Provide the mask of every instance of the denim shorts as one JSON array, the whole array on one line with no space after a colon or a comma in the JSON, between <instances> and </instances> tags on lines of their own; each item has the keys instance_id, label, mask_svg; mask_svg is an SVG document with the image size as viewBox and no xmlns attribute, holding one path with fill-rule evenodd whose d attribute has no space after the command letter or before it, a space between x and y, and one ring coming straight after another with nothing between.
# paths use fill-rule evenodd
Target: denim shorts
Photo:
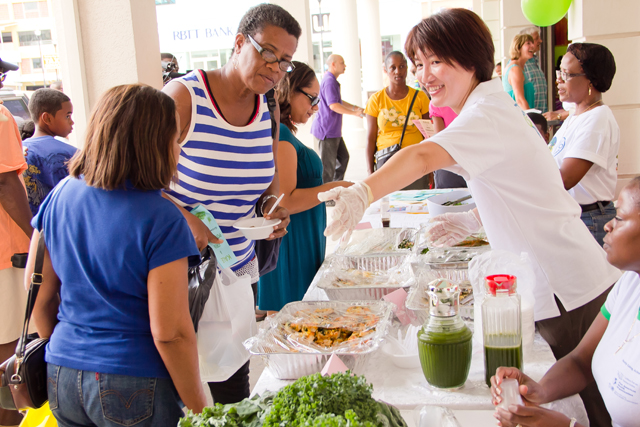
<instances>
[{"instance_id":1,"label":"denim shorts","mask_svg":"<svg viewBox=\"0 0 640 427\"><path fill-rule=\"evenodd\" d=\"M73 426L106 426L110 427L127 426L145 427L156 426L168 426L175 427L183 413L180 398L171 380L166 378L135 377L123 375L99 373L63 367L49 363L47 368L48 384L48 394L50 407L60 427Z\"/></svg>"},{"instance_id":2,"label":"denim shorts","mask_svg":"<svg viewBox=\"0 0 640 427\"><path fill-rule=\"evenodd\" d=\"M604 230L605 224L613 219L616 215L616 210L612 201L602 210L598 209L581 213L581 219L585 224L591 233L598 242L600 246L603 246L603 239L606 234Z\"/></svg>"}]
</instances>

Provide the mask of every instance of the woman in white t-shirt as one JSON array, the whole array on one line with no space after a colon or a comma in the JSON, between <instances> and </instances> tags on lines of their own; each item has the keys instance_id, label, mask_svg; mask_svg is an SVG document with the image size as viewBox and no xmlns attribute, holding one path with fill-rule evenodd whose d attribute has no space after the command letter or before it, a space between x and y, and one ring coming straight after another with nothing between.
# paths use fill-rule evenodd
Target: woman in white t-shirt
<instances>
[{"instance_id":1,"label":"woman in white t-shirt","mask_svg":"<svg viewBox=\"0 0 640 427\"><path fill-rule=\"evenodd\" d=\"M560 70L556 72L559 97L561 101L575 103L576 109L565 121L549 145L560 170L564 186L575 200L580 204L582 212L581 219L602 247L604 234L604 225L615 216L615 209L612 202L617 180L617 160L620 138L619 128L610 108L603 103L602 94L610 88L616 69L614 57L608 49L602 45L589 43L574 43L569 46L567 54L563 56Z\"/></svg>"},{"instance_id":2,"label":"woman in white t-shirt","mask_svg":"<svg viewBox=\"0 0 640 427\"><path fill-rule=\"evenodd\" d=\"M564 188L558 168L535 126L504 90L499 79L492 79L494 51L493 39L485 23L473 12L462 8L445 10L422 21L408 33L405 51L417 67L418 78L432 97L433 106L452 108L458 116L447 128L422 143L402 149L380 169L362 181L348 188L337 187L318 196L322 200L335 200L336 206L325 234L336 237L355 228L371 202L414 181L419 177L438 169L445 169L460 175L467 181L478 210L440 216L432 230L435 243L454 244L476 231L483 225L492 248L530 254L536 279L532 291L535 297L534 317L541 332L559 360L576 347L606 299L607 292L620 277L620 272L606 261L605 253L593 238L580 218L580 207Z\"/></svg>"},{"instance_id":3,"label":"woman in white t-shirt","mask_svg":"<svg viewBox=\"0 0 640 427\"><path fill-rule=\"evenodd\" d=\"M611 417L613 427L636 426L640 424L640 225L640 177L636 177L621 193L617 202L617 216L605 225L606 233L604 247L609 262L619 268L627 271L614 287L589 330L576 349L556 363L538 383L514 368L499 368L491 381L495 405L501 401L500 388L503 378L516 378L520 385L520 390L526 406L511 406L508 410L498 409L495 415L503 427L544 425L549 427L560 426L581 426L561 413L542 408L537 405L566 397L581 391L587 385L595 380Z\"/></svg>"}]
</instances>

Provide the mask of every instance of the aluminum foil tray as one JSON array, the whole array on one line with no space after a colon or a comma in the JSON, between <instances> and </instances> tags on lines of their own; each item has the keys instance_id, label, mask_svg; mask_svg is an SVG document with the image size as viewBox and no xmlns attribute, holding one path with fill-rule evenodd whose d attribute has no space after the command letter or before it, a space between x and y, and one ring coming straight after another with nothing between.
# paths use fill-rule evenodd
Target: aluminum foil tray
<instances>
[{"instance_id":1,"label":"aluminum foil tray","mask_svg":"<svg viewBox=\"0 0 640 427\"><path fill-rule=\"evenodd\" d=\"M369 255L394 254L410 253L416 242L417 233L417 229L391 228L375 228L377 229L354 230L350 236L347 242L341 243L335 254L350 257L352 256L357 257Z\"/></svg>"},{"instance_id":2,"label":"aluminum foil tray","mask_svg":"<svg viewBox=\"0 0 640 427\"><path fill-rule=\"evenodd\" d=\"M332 354L337 354L349 369L357 373L362 373L365 365L372 354L377 351L383 341L391 322L393 304L385 301L319 301L315 302L295 302L287 304L280 312L273 317L266 320L268 324L255 336L245 341L244 345L252 355L261 355L277 379L296 379L313 373L320 372ZM316 345L301 345L288 339L285 333L284 325L296 318L294 314L302 310L331 309L342 312L353 306L365 307L378 317L377 323L371 325L375 330L366 336L366 338L347 345L330 348L322 348Z\"/></svg>"}]
</instances>

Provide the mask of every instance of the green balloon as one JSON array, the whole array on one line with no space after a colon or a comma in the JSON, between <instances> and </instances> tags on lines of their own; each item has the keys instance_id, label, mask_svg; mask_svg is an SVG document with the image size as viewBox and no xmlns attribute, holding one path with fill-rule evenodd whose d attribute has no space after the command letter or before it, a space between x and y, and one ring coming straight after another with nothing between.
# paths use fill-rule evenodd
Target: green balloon
<instances>
[{"instance_id":1,"label":"green balloon","mask_svg":"<svg viewBox=\"0 0 640 427\"><path fill-rule=\"evenodd\" d=\"M571 4L571 0L521 0L521 7L524 15L531 23L537 26L544 27L552 25L560 21L566 14Z\"/></svg>"}]
</instances>

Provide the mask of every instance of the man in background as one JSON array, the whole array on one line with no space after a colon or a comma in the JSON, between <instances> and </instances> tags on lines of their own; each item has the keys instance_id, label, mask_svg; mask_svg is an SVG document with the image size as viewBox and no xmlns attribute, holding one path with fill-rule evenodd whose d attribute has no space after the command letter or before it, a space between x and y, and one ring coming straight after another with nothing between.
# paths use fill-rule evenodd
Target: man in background
<instances>
[{"instance_id":1,"label":"man in background","mask_svg":"<svg viewBox=\"0 0 640 427\"><path fill-rule=\"evenodd\" d=\"M349 154L342 136L342 115L347 114L362 117L364 113L363 109L342 100L340 90L340 84L336 79L346 71L346 65L341 55L331 54L327 60L328 70L325 74L320 85L319 95L320 99L318 112L310 130L318 144L323 167L323 183L343 180L345 175L349 159Z\"/></svg>"},{"instance_id":2,"label":"man in background","mask_svg":"<svg viewBox=\"0 0 640 427\"><path fill-rule=\"evenodd\" d=\"M51 83L49 88L52 89L59 90L57 91L63 92L63 85L62 81L58 80Z\"/></svg>"},{"instance_id":3,"label":"man in background","mask_svg":"<svg viewBox=\"0 0 640 427\"><path fill-rule=\"evenodd\" d=\"M534 39L534 56L525 63L524 72L526 78L533 83L535 96L534 105L529 107L539 110L543 113L548 111L547 94L547 82L544 74L540 68L538 54L542 42L539 28L535 26L530 26L520 31L520 34L528 34Z\"/></svg>"}]
</instances>

